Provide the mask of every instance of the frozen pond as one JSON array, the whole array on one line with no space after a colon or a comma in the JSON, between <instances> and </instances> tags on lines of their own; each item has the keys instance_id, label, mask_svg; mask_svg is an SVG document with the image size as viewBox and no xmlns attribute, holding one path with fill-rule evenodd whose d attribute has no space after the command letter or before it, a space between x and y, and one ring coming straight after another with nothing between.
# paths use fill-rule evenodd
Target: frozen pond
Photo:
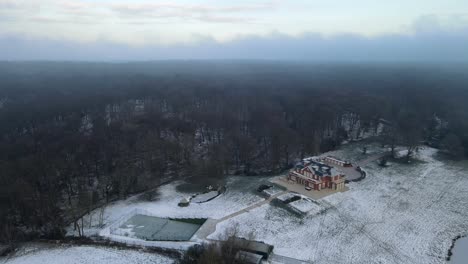
<instances>
[{"instance_id":1,"label":"frozen pond","mask_svg":"<svg viewBox=\"0 0 468 264\"><path fill-rule=\"evenodd\" d=\"M137 214L132 217L122 224L118 229L114 231L114 234L143 239L150 241L188 241L198 230L205 221L205 219L170 219Z\"/></svg>"},{"instance_id":2,"label":"frozen pond","mask_svg":"<svg viewBox=\"0 0 468 264\"><path fill-rule=\"evenodd\" d=\"M451 259L449 263L452 264L464 264L468 263L468 237L464 237L457 240L453 249Z\"/></svg>"}]
</instances>

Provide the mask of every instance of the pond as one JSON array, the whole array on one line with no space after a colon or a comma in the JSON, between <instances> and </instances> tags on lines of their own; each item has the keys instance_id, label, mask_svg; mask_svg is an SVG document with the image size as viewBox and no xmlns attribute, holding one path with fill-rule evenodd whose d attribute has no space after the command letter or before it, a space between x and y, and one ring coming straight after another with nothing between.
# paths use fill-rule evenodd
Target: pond
<instances>
[{"instance_id":1,"label":"pond","mask_svg":"<svg viewBox=\"0 0 468 264\"><path fill-rule=\"evenodd\" d=\"M449 262L451 264L464 264L468 263L468 237L464 237L459 239L455 242L454 248L452 250L452 254L451 258Z\"/></svg>"},{"instance_id":2,"label":"pond","mask_svg":"<svg viewBox=\"0 0 468 264\"><path fill-rule=\"evenodd\" d=\"M114 231L114 234L137 238L152 241L189 241L207 219L176 219L162 218L138 214L132 217L122 224L118 229Z\"/></svg>"}]
</instances>

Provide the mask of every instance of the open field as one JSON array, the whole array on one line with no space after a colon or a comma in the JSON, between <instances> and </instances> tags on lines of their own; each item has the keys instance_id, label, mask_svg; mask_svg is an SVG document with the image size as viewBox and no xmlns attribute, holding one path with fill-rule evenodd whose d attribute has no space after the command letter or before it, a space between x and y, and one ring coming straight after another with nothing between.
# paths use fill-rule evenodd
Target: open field
<instances>
[{"instance_id":1,"label":"open field","mask_svg":"<svg viewBox=\"0 0 468 264\"><path fill-rule=\"evenodd\" d=\"M454 237L460 234L466 234L468 227L468 176L466 172L468 164L443 161L436 159L436 149L424 148L416 154L419 161L406 164L395 162L385 168L377 166L376 162L368 163L364 169L368 172L368 177L359 182L348 184L349 191L334 194L319 200L321 210L301 218L282 208L270 204L254 191L258 186L268 182L269 177L229 177L226 192L213 200L202 204L191 204L187 207L178 207L177 203L188 194L175 191L178 182L159 187L159 198L155 201L144 201L135 197L109 205L105 212L106 223L111 224L124 214L139 207L161 217L194 218L209 218L210 228L205 228L203 237L195 237L195 241L201 242L205 239L220 239L228 228L239 225L240 236L247 236L253 231L256 239L274 245L274 254L319 263L445 263L447 252ZM330 154L352 160L361 160L367 156L360 153L359 144L350 144ZM379 146L370 146L368 156L379 150ZM96 234L99 228L89 228L87 234Z\"/></svg>"},{"instance_id":2,"label":"open field","mask_svg":"<svg viewBox=\"0 0 468 264\"><path fill-rule=\"evenodd\" d=\"M164 256L153 253L141 252L134 250L124 250L104 247L82 246L62 246L46 245L37 243L21 247L16 254L8 258L0 258L0 263L5 264L34 264L38 263L43 264L134 264L138 264L142 263L149 264L167 264L174 263L174 260Z\"/></svg>"},{"instance_id":3,"label":"open field","mask_svg":"<svg viewBox=\"0 0 468 264\"><path fill-rule=\"evenodd\" d=\"M300 219L295 218L283 210L269 204L218 224L216 233L209 237L216 239L230 226L239 225L241 234L245 236L254 231L257 239L275 245L275 252L279 254L320 263L444 263L451 240L457 235L468 231L468 179L466 163L447 163L436 160L433 155L436 151L427 147L417 155L423 161L409 165L396 163L386 169L370 163L366 169L369 175L365 180L357 183L351 183L349 191L326 197L319 201L329 204L330 208L324 213ZM352 146L346 146L342 153Z\"/></svg>"}]
</instances>

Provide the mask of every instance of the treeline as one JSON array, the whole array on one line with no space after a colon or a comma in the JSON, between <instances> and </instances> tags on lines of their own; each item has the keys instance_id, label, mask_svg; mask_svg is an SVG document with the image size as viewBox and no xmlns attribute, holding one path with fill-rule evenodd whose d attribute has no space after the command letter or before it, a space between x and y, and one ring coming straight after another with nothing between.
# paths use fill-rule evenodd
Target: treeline
<instances>
[{"instance_id":1,"label":"treeline","mask_svg":"<svg viewBox=\"0 0 468 264\"><path fill-rule=\"evenodd\" d=\"M295 159L333 149L346 140L355 140L365 136L379 136L383 143L390 146L405 145L410 153L423 141L456 156L463 156L468 148L467 76L461 74L466 66L370 65L320 65L247 62L202 62L190 63L162 62L157 63L100 64L82 63L0 63L0 241L10 241L35 236L59 237L64 235L63 227L98 205L146 190L168 180L183 178L210 183L227 174L241 174L248 175L276 173L291 166Z\"/></svg>"}]
</instances>

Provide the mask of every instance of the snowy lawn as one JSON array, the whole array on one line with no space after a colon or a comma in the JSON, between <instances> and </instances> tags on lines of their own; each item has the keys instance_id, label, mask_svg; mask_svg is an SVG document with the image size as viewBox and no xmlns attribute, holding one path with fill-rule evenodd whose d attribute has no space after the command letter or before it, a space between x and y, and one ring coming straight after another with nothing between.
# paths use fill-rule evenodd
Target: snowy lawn
<instances>
[{"instance_id":1,"label":"snowy lawn","mask_svg":"<svg viewBox=\"0 0 468 264\"><path fill-rule=\"evenodd\" d=\"M205 203L192 203L187 207L179 207L178 204L182 198L190 196L190 194L178 192L175 187L181 182L175 182L158 188L158 200L154 201L144 201L137 196L131 197L129 199L112 203L106 207L104 214L104 222L107 226L117 221L131 212L136 209L140 209L150 212L153 216L177 218L209 218L218 219L243 209L256 202L265 200L256 193L257 187L269 179L265 177L239 177L229 177L227 181L227 190L217 198ZM100 210L99 208L90 214L84 217L85 234L89 236L98 234L102 228L99 228L98 221ZM73 231L73 224L68 229L68 235L78 234Z\"/></svg>"},{"instance_id":2,"label":"snowy lawn","mask_svg":"<svg viewBox=\"0 0 468 264\"><path fill-rule=\"evenodd\" d=\"M133 250L122 250L104 247L80 246L55 246L49 247L48 244L45 248L44 246L34 247L30 246L21 248L14 256L7 259L0 258L0 263L9 264L93 264L130 264L134 263L157 264L165 264L174 263L174 260L164 256L155 253L141 252Z\"/></svg>"},{"instance_id":3,"label":"snowy lawn","mask_svg":"<svg viewBox=\"0 0 468 264\"><path fill-rule=\"evenodd\" d=\"M323 214L313 215L301 219L291 216L286 210L267 204L218 224L216 232L209 237L216 239L228 228L238 224L241 235L246 236L251 232L255 233L257 239L275 246L274 253L319 263L446 263L445 258L453 238L460 234L466 234L468 230L468 164L464 163L442 162L434 158L435 149L426 148L416 154L422 162L415 162L409 165L396 163L386 169L372 164L365 168L368 173L367 178L360 182L349 184L350 191L335 194L318 201L329 208ZM340 151L344 157L347 151L355 153L356 148L351 144Z\"/></svg>"},{"instance_id":4,"label":"snowy lawn","mask_svg":"<svg viewBox=\"0 0 468 264\"><path fill-rule=\"evenodd\" d=\"M363 181L348 184L350 191L331 195L318 201L323 212L300 218L282 208L266 204L235 216L217 224L215 232L208 237L216 240L229 228L238 224L241 236L248 236L251 231L255 233L257 239L275 246L274 253L319 263L445 263L445 258L453 238L468 231L468 163L443 162L435 158L435 149L425 148L415 155L420 161L409 164L395 163L386 168L379 167L375 162L371 162L364 168L369 174ZM112 224L129 212L135 209L146 210L160 217L187 218L208 218L219 219L236 212L264 199L256 194L257 187L267 181L266 177L229 177L226 192L210 202L199 204L193 203L186 207L177 207L178 201L190 194L177 192L175 183L163 186L158 189L159 197L157 201L147 202L135 197L109 205L105 212L105 223ZM367 155L360 153L360 145L355 143L343 146L340 150L324 154L351 160L359 160ZM365 144L373 154L383 150L376 144ZM89 228L87 234L91 234L100 228ZM306 206L298 202L298 207Z\"/></svg>"}]
</instances>

